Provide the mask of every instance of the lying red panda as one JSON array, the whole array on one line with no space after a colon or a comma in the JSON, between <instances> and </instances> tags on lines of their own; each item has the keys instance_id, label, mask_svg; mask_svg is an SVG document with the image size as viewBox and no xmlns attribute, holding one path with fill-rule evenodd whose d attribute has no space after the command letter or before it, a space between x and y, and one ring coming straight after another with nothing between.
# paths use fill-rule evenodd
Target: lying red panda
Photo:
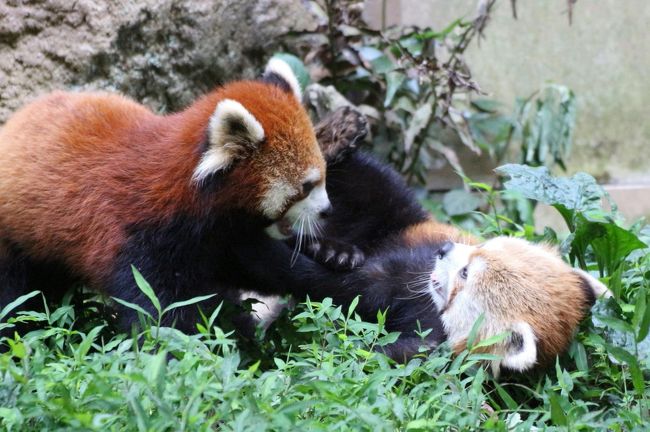
<instances>
[{"instance_id":1,"label":"lying red panda","mask_svg":"<svg viewBox=\"0 0 650 432\"><path fill-rule=\"evenodd\" d=\"M432 295L439 310L448 339L454 351L458 353L466 348L468 336L476 320L483 314L484 320L477 334L476 342L504 333L510 332L504 340L487 348L488 352L499 355L503 359L491 362L492 370L496 376L502 367L516 371L523 371L538 365L547 365L567 348L580 322L597 297L612 295L604 285L586 272L572 268L562 260L556 248L542 244L534 244L518 238L496 237L480 245L471 245L459 243L447 243L438 251L435 267L432 273Z\"/></svg>"},{"instance_id":2,"label":"lying red panda","mask_svg":"<svg viewBox=\"0 0 650 432\"><path fill-rule=\"evenodd\" d=\"M54 93L29 104L11 117L0 132L0 309L20 295L38 288L53 297L75 280L153 312L151 304L136 287L130 266L138 268L156 292L163 306L200 295L217 293L212 305L231 295L234 286L246 285L246 264L235 260L232 249L242 243L254 245L261 237L287 238L301 226L319 221L331 208L325 188L325 163L317 143L312 124L301 103L300 86L288 64L272 58L261 80L231 82L199 99L180 113L161 116L122 96L105 93ZM165 322L191 332L198 316L187 308L166 317ZM125 328L137 319L133 311L122 308L119 317Z\"/></svg>"},{"instance_id":3,"label":"lying red panda","mask_svg":"<svg viewBox=\"0 0 650 432\"><path fill-rule=\"evenodd\" d=\"M348 306L356 296L361 296L355 311L367 320L374 320L378 310L388 310L386 330L402 332L397 342L381 349L395 360L403 361L420 352L422 346L432 348L448 338L456 353L465 349L470 330L481 314L486 314L477 341L504 332L511 332L510 336L499 344L487 348L488 352L501 355L503 359L492 364L495 375L503 368L521 371L545 364L566 349L580 321L598 296L608 294L606 287L592 276L563 262L555 249L518 239L498 237L478 246L478 240L453 227L433 220L417 201L399 174L369 155L355 151L356 141L366 128L360 117L349 109L333 113L330 119L317 128L321 145L328 162L328 193L334 205L322 238L306 249L312 258L302 255L293 265L289 265L291 248L277 242L273 253L261 258L257 250L247 250L247 260L261 265L252 265L248 271L267 284L285 286L300 300L307 294L315 302L329 296L339 305ZM342 142L337 130L346 130L350 143ZM424 339L420 337L419 330L432 330Z\"/></svg>"}]
</instances>

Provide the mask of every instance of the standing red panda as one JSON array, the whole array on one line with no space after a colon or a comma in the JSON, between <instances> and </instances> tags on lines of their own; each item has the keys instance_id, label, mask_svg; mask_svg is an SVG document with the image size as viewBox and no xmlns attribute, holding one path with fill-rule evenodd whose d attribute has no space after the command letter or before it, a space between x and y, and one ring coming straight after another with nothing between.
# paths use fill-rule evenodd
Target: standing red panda
<instances>
[{"instance_id":1,"label":"standing red panda","mask_svg":"<svg viewBox=\"0 0 650 432\"><path fill-rule=\"evenodd\" d=\"M94 288L151 310L151 305L135 286L130 266L138 268L153 287L163 305L203 294L218 292L217 302L234 286L246 285L245 263L238 262L230 250L239 243L254 244L261 237L285 238L292 234L296 226L313 223L329 211L330 204L325 188L325 165L309 117L301 105L300 87L288 64L272 58L261 80L232 82L204 96L182 112L161 117L125 97L104 93L54 93L29 104L10 118L0 133L0 309L19 295L37 288L54 295L61 287L61 280L78 280ZM182 310L171 318L180 329L192 330L195 317ZM119 316L124 326L132 324L136 316L124 309Z\"/></svg>"}]
</instances>

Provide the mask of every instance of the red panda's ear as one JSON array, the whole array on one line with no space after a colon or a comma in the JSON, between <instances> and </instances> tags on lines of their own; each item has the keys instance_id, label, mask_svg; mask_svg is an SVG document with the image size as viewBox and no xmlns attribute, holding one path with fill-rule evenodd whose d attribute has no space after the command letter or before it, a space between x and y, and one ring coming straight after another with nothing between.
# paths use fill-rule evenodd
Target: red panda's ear
<instances>
[{"instance_id":1,"label":"red panda's ear","mask_svg":"<svg viewBox=\"0 0 650 432\"><path fill-rule=\"evenodd\" d=\"M271 58L267 64L264 73L262 77L262 81L279 87L288 92L291 92L300 103L302 102L302 94L299 82L295 74L289 64L278 58Z\"/></svg>"},{"instance_id":2,"label":"red panda's ear","mask_svg":"<svg viewBox=\"0 0 650 432\"><path fill-rule=\"evenodd\" d=\"M226 169L237 159L244 159L264 140L265 134L263 127L255 117L240 103L231 99L224 99L218 103L214 112L210 118L208 126L208 146L193 173L192 180L199 183L215 172Z\"/></svg>"},{"instance_id":3,"label":"red panda's ear","mask_svg":"<svg viewBox=\"0 0 650 432\"><path fill-rule=\"evenodd\" d=\"M510 329L512 333L507 340L506 351L502 360L501 364L509 369L519 371L524 371L533 367L537 362L537 338L531 326L527 322L520 321L512 324Z\"/></svg>"},{"instance_id":4,"label":"red panda's ear","mask_svg":"<svg viewBox=\"0 0 650 432\"><path fill-rule=\"evenodd\" d=\"M591 295L586 296L592 299L591 303L593 304L595 300L600 297L604 297L607 298L612 297L612 293L604 284L594 277L588 273L580 269L573 269L572 271L578 275L581 279L583 283L583 287L589 290Z\"/></svg>"}]
</instances>

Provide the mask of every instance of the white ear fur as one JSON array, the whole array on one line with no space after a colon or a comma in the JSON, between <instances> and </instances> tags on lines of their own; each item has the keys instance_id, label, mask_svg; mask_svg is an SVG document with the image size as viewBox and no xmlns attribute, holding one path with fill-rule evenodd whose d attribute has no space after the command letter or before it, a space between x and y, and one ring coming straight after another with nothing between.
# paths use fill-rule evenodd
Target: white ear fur
<instances>
[{"instance_id":1,"label":"white ear fur","mask_svg":"<svg viewBox=\"0 0 650 432\"><path fill-rule=\"evenodd\" d=\"M523 338L521 350L511 354L507 349L501 364L506 367L518 371L524 371L534 366L537 361L537 347L536 343L537 339L531 326L525 322L516 322L511 327L511 331L514 333L518 333Z\"/></svg>"},{"instance_id":2,"label":"white ear fur","mask_svg":"<svg viewBox=\"0 0 650 432\"><path fill-rule=\"evenodd\" d=\"M265 73L272 73L277 75L287 82L297 100L302 103L302 92L297 78L289 64L278 58L271 58L267 64L265 69Z\"/></svg>"},{"instance_id":3,"label":"white ear fur","mask_svg":"<svg viewBox=\"0 0 650 432\"><path fill-rule=\"evenodd\" d=\"M596 298L602 297L607 298L612 297L612 293L604 284L588 273L580 269L573 269L573 271L586 280L593 292Z\"/></svg>"},{"instance_id":4,"label":"white ear fur","mask_svg":"<svg viewBox=\"0 0 650 432\"><path fill-rule=\"evenodd\" d=\"M214 112L210 118L208 126L208 139L209 147L204 153L192 176L193 182L200 182L213 173L229 167L237 158L241 158L245 150L253 148L264 139L265 133L263 127L255 117L240 103L231 99L224 99L218 103Z\"/></svg>"}]
</instances>

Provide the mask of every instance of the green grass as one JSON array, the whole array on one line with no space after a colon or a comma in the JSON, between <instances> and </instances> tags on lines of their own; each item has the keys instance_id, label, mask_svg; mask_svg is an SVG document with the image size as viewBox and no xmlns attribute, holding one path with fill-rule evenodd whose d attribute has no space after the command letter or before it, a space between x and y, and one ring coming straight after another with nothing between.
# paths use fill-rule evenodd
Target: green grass
<instances>
[{"instance_id":1,"label":"green grass","mask_svg":"<svg viewBox=\"0 0 650 432\"><path fill-rule=\"evenodd\" d=\"M0 424L6 430L255 430L477 430L647 430L650 419L650 288L650 253L647 247L650 229L639 224L627 229L611 214L604 214L587 201L584 183L580 183L580 202L554 201L570 223L572 235L560 243L572 261L602 275L615 294L613 299L598 302L589 318L584 321L570 349L549 370L494 380L481 365L481 354L466 352L455 358L444 345L432 354L414 359L405 365L395 364L373 349L395 339L382 328L387 316L378 313L379 324L364 323L353 312L327 302L302 304L280 318L264 338L254 342L241 342L217 324L225 311L217 311L204 317L196 335L187 336L172 329L156 327L157 317L151 318L138 344L132 335L115 335L109 314L103 313L103 306L82 293L66 297L61 305L44 312L24 312L0 326L9 326L16 320L41 322L43 329L3 340L8 350L0 356ZM519 225L505 214L472 214L482 232L538 238L528 226ZM508 185L525 196L541 189L526 192L525 186ZM552 182L557 179L542 175L537 181ZM554 233L546 231L544 238L554 240ZM486 195L497 193L483 184ZM545 201L549 197L529 197Z\"/></svg>"}]
</instances>

